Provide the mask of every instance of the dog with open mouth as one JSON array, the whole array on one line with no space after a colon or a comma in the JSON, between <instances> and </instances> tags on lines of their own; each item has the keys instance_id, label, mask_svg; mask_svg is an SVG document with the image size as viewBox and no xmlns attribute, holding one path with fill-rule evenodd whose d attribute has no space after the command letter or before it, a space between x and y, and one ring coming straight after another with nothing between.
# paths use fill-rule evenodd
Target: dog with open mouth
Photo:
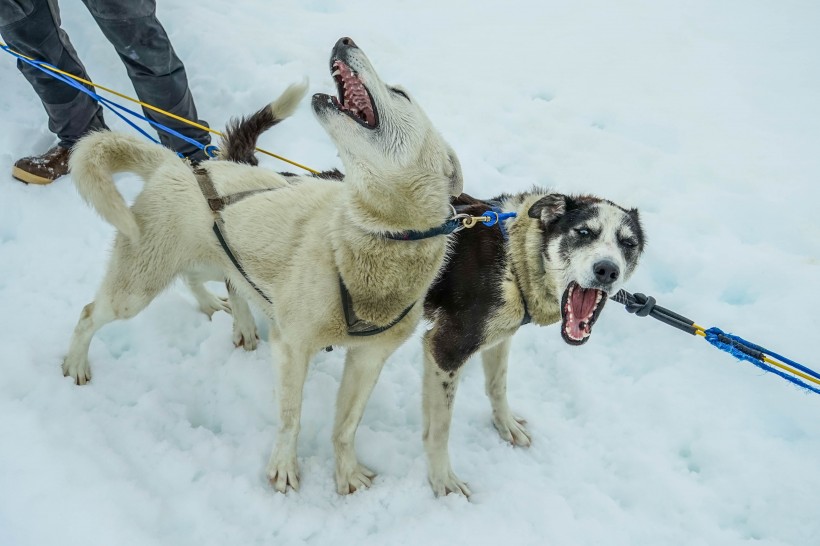
<instances>
[{"instance_id":1,"label":"dog with open mouth","mask_svg":"<svg viewBox=\"0 0 820 546\"><path fill-rule=\"evenodd\" d=\"M71 174L81 196L118 230L107 272L94 301L82 309L62 371L80 385L92 379L87 352L94 333L110 321L134 317L178 276L185 276L203 312L226 310L234 315L234 342L249 350L256 346L256 328L247 300L257 305L270 321L269 338L278 368L279 431L266 473L275 490L299 489L297 454L303 388L311 356L329 346L347 347L345 367L338 396L333 436L336 490L343 495L370 485L375 474L359 462L354 447L355 434L368 399L386 359L413 332L422 315L424 296L444 261L449 241L441 234L417 239L404 234L435 232L452 217L450 198L462 192L462 174L456 155L406 90L384 83L362 50L349 38L341 38L333 48L329 67L338 89L338 97L316 93L311 101L314 114L336 146L346 174L334 171L314 175L288 176L255 166L253 151L258 135L294 111L306 88L293 85L274 103L227 130L219 158L192 169L169 150L129 135L101 131L81 139L71 155ZM130 209L112 181L115 172L135 172L146 182ZM228 298L226 302L207 291L202 283L206 279L227 280Z\"/></svg>"},{"instance_id":2,"label":"dog with open mouth","mask_svg":"<svg viewBox=\"0 0 820 546\"><path fill-rule=\"evenodd\" d=\"M535 189L529 192L482 201L463 194L452 202L458 212L480 217L487 211L513 212L517 215L493 227L479 226L456 233L448 260L426 297L425 317L432 324L424 336L423 436L428 462L428 478L436 496L454 492L469 496L470 488L454 474L447 449L454 399L462 367L473 354L481 353L485 373L486 391L492 406L494 424L501 438L515 445L528 446L532 440L523 420L512 414L507 399L506 379L511 338L523 324L549 325L560 322L562 340L571 345L586 344L606 302L634 272L646 242L637 209L627 209L605 199L587 195L572 196Z\"/></svg>"}]
</instances>

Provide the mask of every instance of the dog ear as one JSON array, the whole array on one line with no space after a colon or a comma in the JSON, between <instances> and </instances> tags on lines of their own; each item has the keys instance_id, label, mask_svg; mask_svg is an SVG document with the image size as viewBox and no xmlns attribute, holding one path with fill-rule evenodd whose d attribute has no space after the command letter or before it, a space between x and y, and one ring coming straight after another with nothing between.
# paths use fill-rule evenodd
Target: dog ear
<instances>
[{"instance_id":1,"label":"dog ear","mask_svg":"<svg viewBox=\"0 0 820 546\"><path fill-rule=\"evenodd\" d=\"M574 203L571 198L563 194L555 194L548 195L535 202L530 208L527 215L532 218L539 219L545 224L561 216L574 207Z\"/></svg>"},{"instance_id":2,"label":"dog ear","mask_svg":"<svg viewBox=\"0 0 820 546\"><path fill-rule=\"evenodd\" d=\"M633 223L633 228L636 232L642 242L641 247L642 249L646 243L646 237L644 234L644 230L640 218L639 212L637 208L631 208L627 213L629 217Z\"/></svg>"},{"instance_id":3,"label":"dog ear","mask_svg":"<svg viewBox=\"0 0 820 546\"><path fill-rule=\"evenodd\" d=\"M454 150L448 146L448 156L451 166L451 170L447 173L450 180L450 195L456 197L460 195L463 191L463 176L461 166L458 158Z\"/></svg>"}]
</instances>

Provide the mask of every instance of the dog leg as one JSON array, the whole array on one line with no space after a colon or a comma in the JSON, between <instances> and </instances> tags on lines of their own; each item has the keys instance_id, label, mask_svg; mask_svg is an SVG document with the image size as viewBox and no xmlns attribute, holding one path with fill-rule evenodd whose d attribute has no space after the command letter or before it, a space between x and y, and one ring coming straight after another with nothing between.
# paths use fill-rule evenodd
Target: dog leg
<instances>
[{"instance_id":1,"label":"dog leg","mask_svg":"<svg viewBox=\"0 0 820 546\"><path fill-rule=\"evenodd\" d=\"M77 385L83 385L91 380L91 372L88 360L88 351L92 337L101 327L116 319L114 313L106 299L88 303L83 309L74 331L69 350L62 364L63 376L72 377Z\"/></svg>"},{"instance_id":2,"label":"dog leg","mask_svg":"<svg viewBox=\"0 0 820 546\"><path fill-rule=\"evenodd\" d=\"M203 279L195 273L190 272L185 274L185 281L198 303L200 311L207 315L211 319L213 314L218 311L224 311L231 314L231 308L228 299L219 297L206 289L203 283Z\"/></svg>"},{"instance_id":3,"label":"dog leg","mask_svg":"<svg viewBox=\"0 0 820 546\"><path fill-rule=\"evenodd\" d=\"M451 466L448 446L454 399L460 375L460 366L453 367L452 371L443 371L436 362L432 350L436 331L428 331L424 337L423 422L423 439L428 461L428 479L436 496L442 496L452 493L458 493L468 497L472 494L469 487L455 475Z\"/></svg>"},{"instance_id":4,"label":"dog leg","mask_svg":"<svg viewBox=\"0 0 820 546\"><path fill-rule=\"evenodd\" d=\"M502 439L514 445L528 447L531 443L531 436L525 427L526 420L512 414L508 404L507 395L507 379L508 359L511 342L511 338L507 338L489 349L482 351L482 359L485 376L485 384L486 392L491 402L493 413L493 422L495 427Z\"/></svg>"},{"instance_id":5,"label":"dog leg","mask_svg":"<svg viewBox=\"0 0 820 546\"><path fill-rule=\"evenodd\" d=\"M338 494L348 494L362 488L369 488L376 473L358 462L354 446L355 434L362 417L367 402L386 360L399 343L370 343L365 345L350 348L347 353L344 371L337 398L337 405L333 437L336 461L335 475Z\"/></svg>"},{"instance_id":6,"label":"dog leg","mask_svg":"<svg viewBox=\"0 0 820 546\"><path fill-rule=\"evenodd\" d=\"M228 296L229 303L233 316L233 342L236 347L242 346L247 351L251 351L256 349L258 344L259 338L257 331L256 323L249 306L246 300L236 292L236 290L230 282L227 282Z\"/></svg>"},{"instance_id":7,"label":"dog leg","mask_svg":"<svg viewBox=\"0 0 820 546\"><path fill-rule=\"evenodd\" d=\"M297 491L299 487L299 472L297 460L297 445L300 423L304 385L311 356L301 348L289 345L280 338L275 328L271 328L270 338L275 352L274 358L278 364L278 392L280 423L275 447L271 455L267 468L267 476L272 486L281 493L286 493L288 486Z\"/></svg>"},{"instance_id":8,"label":"dog leg","mask_svg":"<svg viewBox=\"0 0 820 546\"><path fill-rule=\"evenodd\" d=\"M92 337L101 328L112 321L131 318L141 311L168 285L176 273L170 270L169 264L161 260L150 260L152 253L149 247L133 247L122 235L118 235L106 275L94 301L84 307L79 320L75 328L68 352L62 364L62 369L64 376L73 378L77 385L86 384L91 378L91 372L88 360L88 351Z\"/></svg>"}]
</instances>

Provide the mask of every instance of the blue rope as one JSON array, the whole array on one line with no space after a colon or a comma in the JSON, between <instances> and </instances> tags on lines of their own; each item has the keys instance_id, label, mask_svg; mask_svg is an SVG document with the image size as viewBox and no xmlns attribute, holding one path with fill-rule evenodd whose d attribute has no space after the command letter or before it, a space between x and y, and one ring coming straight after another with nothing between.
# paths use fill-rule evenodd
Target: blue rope
<instances>
[{"instance_id":1,"label":"blue rope","mask_svg":"<svg viewBox=\"0 0 820 546\"><path fill-rule=\"evenodd\" d=\"M811 369L804 366L786 357L780 355L737 336L720 332L721 333L728 338L743 344L752 349L758 351L774 358L818 379L820 379L820 374ZM714 330L718 330L716 327Z\"/></svg>"},{"instance_id":2,"label":"blue rope","mask_svg":"<svg viewBox=\"0 0 820 546\"><path fill-rule=\"evenodd\" d=\"M774 357L820 380L820 375L812 370L793 361L747 341L737 336L725 333L718 328L714 327L705 331L705 339L714 346L742 360L750 362L762 370L775 374L797 385L820 395L820 389L808 384L801 380L769 365L763 361L762 355L766 354Z\"/></svg>"},{"instance_id":3,"label":"blue rope","mask_svg":"<svg viewBox=\"0 0 820 546\"><path fill-rule=\"evenodd\" d=\"M481 215L490 217L490 220L481 222L486 226L491 227L498 224L500 230L504 239L508 239L508 234L505 227L504 221L509 218L513 218L518 215L514 212L510 212L504 213L500 207L494 207L490 210L486 211Z\"/></svg>"},{"instance_id":4,"label":"blue rope","mask_svg":"<svg viewBox=\"0 0 820 546\"><path fill-rule=\"evenodd\" d=\"M418 231L412 230L401 232L386 233L385 237L394 240L411 241L424 239L442 235L448 235L458 230L462 227L462 218L453 218L446 221L441 225L425 231ZM504 220L517 216L516 212L509 212L505 213L498 207L493 207L492 209L484 212L481 216L486 216L491 218L481 223L489 227L498 225L505 240L509 237L504 224Z\"/></svg>"},{"instance_id":5,"label":"blue rope","mask_svg":"<svg viewBox=\"0 0 820 546\"><path fill-rule=\"evenodd\" d=\"M65 83L86 94L107 108L125 122L154 143L161 144L158 140L154 138L132 121L125 117L118 109L144 121L156 128L183 140L202 150L210 157L216 156L217 148L211 144L207 146L160 123L138 113L128 108L99 95L78 82L59 73L49 70L44 67L57 68L48 63L28 59L10 49L8 46L0 46L5 51L19 60Z\"/></svg>"}]
</instances>

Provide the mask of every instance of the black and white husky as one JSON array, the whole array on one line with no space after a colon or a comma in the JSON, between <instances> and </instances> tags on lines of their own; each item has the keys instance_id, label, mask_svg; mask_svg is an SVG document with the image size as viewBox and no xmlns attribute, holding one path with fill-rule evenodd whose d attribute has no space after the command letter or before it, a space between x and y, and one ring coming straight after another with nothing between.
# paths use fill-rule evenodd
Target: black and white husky
<instances>
[{"instance_id":1,"label":"black and white husky","mask_svg":"<svg viewBox=\"0 0 820 546\"><path fill-rule=\"evenodd\" d=\"M501 437L515 445L529 446L531 439L523 420L513 415L509 407L506 394L507 361L512 337L522 324L549 325L560 321L562 338L570 345L580 345L587 341L606 301L634 271L644 247L645 241L637 210L623 208L610 201L590 196L571 196L537 190L516 195L504 195L489 202L480 201L464 194L453 201L458 212L480 216L492 206L518 215L498 227L479 226L455 233L449 259L425 299L425 316L432 324L424 336L423 435L428 461L428 477L436 496L454 492L470 496L470 490L453 472L447 451L453 403L461 369L470 356L481 351L485 373L486 391L492 404L494 424Z\"/></svg>"}]
</instances>

